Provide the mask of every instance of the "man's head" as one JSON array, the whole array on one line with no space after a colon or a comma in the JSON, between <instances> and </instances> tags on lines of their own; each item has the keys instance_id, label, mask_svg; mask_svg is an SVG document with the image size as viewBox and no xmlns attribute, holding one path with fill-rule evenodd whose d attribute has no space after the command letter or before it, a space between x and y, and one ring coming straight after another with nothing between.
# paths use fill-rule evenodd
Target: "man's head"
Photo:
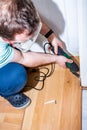
<instances>
[{"instance_id":1,"label":"man's head","mask_svg":"<svg viewBox=\"0 0 87 130\"><path fill-rule=\"evenodd\" d=\"M30 1L32 0L0 0L0 36L5 39L12 40L16 39L15 38L15 35L18 35L24 33L25 31L28 36L33 34L36 30L39 24L39 17L35 8L32 2Z\"/></svg>"}]
</instances>

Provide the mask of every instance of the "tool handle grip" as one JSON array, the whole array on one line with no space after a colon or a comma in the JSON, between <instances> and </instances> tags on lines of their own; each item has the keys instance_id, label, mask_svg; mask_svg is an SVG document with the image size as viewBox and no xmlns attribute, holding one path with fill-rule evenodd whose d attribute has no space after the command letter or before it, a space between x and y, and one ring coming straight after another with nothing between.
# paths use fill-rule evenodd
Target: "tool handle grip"
<instances>
[{"instance_id":1,"label":"tool handle grip","mask_svg":"<svg viewBox=\"0 0 87 130\"><path fill-rule=\"evenodd\" d=\"M73 63L70 63L66 62L66 67L70 69L70 71L74 72L78 72L79 70L79 68L77 64L73 61ZM71 56L66 53L62 48L58 46L58 54L56 55L61 55L67 57L65 58L71 59ZM55 52L54 51L54 47L52 45L52 50L54 54Z\"/></svg>"},{"instance_id":2,"label":"tool handle grip","mask_svg":"<svg viewBox=\"0 0 87 130\"><path fill-rule=\"evenodd\" d=\"M58 47L58 54L56 55L61 55L67 57L65 58L71 59L71 57L66 53L65 53L61 47ZM71 63L66 62L67 69L68 68L70 68L71 64ZM52 47L53 54L54 52L55 54L54 50L54 47Z\"/></svg>"}]
</instances>

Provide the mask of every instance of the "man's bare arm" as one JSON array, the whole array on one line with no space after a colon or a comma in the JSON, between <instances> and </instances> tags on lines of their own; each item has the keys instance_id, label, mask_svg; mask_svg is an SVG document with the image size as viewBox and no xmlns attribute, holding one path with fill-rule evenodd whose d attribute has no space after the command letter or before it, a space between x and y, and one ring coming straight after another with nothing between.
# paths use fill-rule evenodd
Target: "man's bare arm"
<instances>
[{"instance_id":1,"label":"man's bare arm","mask_svg":"<svg viewBox=\"0 0 87 130\"><path fill-rule=\"evenodd\" d=\"M72 60L66 58L62 56L60 56L49 54L42 53L32 52L28 52L24 53L18 50L14 49L14 56L12 60L12 62L16 62L21 64L27 67L35 67L48 64L52 63L56 63L63 67L65 67L65 63L68 62L72 63Z\"/></svg>"}]
</instances>

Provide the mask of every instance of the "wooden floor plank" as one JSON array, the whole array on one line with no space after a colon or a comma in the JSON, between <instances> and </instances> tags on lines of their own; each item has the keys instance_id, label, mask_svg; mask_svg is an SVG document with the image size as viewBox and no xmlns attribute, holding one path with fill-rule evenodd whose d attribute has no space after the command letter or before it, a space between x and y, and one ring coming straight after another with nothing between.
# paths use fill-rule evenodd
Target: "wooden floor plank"
<instances>
[{"instance_id":1,"label":"wooden floor plank","mask_svg":"<svg viewBox=\"0 0 87 130\"><path fill-rule=\"evenodd\" d=\"M0 97L0 130L20 130L21 128L22 123L24 114L24 110L18 110L12 107L4 98Z\"/></svg>"},{"instance_id":2,"label":"wooden floor plank","mask_svg":"<svg viewBox=\"0 0 87 130\"><path fill-rule=\"evenodd\" d=\"M31 97L32 101L31 105L30 107L26 109L25 115L23 123L22 130L68 130L66 129L73 130L80 130L81 128L81 96L80 83L79 79L72 74L68 69L64 69L56 65L55 71L52 76L46 79L44 89L40 91L35 91L37 90L32 89L26 93ZM51 101L49 100L56 100L56 105L55 103L47 104L43 104L47 101Z\"/></svg>"}]
</instances>

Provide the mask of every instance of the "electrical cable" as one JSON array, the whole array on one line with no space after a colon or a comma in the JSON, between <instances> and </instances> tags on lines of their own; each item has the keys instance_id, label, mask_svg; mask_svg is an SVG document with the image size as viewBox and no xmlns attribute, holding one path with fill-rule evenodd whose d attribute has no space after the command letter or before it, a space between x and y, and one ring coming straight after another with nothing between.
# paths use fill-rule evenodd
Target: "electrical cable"
<instances>
[{"instance_id":1,"label":"electrical cable","mask_svg":"<svg viewBox=\"0 0 87 130\"><path fill-rule=\"evenodd\" d=\"M42 82L42 84L41 88L37 89L39 88L33 87L35 90L39 90L39 91L43 89L44 87L44 83L46 78L51 76L53 73L55 68L55 64L51 63L51 69L50 69L46 67L39 67L39 70L38 68L34 68L34 72L37 72L38 69L40 74L39 76L35 76L34 79L36 81ZM44 51L47 55L46 49L46 46L47 44L50 45L50 43L45 43L44 46ZM40 70L45 69L47 72L46 73ZM32 72L33 72L33 71L32 70Z\"/></svg>"}]
</instances>

